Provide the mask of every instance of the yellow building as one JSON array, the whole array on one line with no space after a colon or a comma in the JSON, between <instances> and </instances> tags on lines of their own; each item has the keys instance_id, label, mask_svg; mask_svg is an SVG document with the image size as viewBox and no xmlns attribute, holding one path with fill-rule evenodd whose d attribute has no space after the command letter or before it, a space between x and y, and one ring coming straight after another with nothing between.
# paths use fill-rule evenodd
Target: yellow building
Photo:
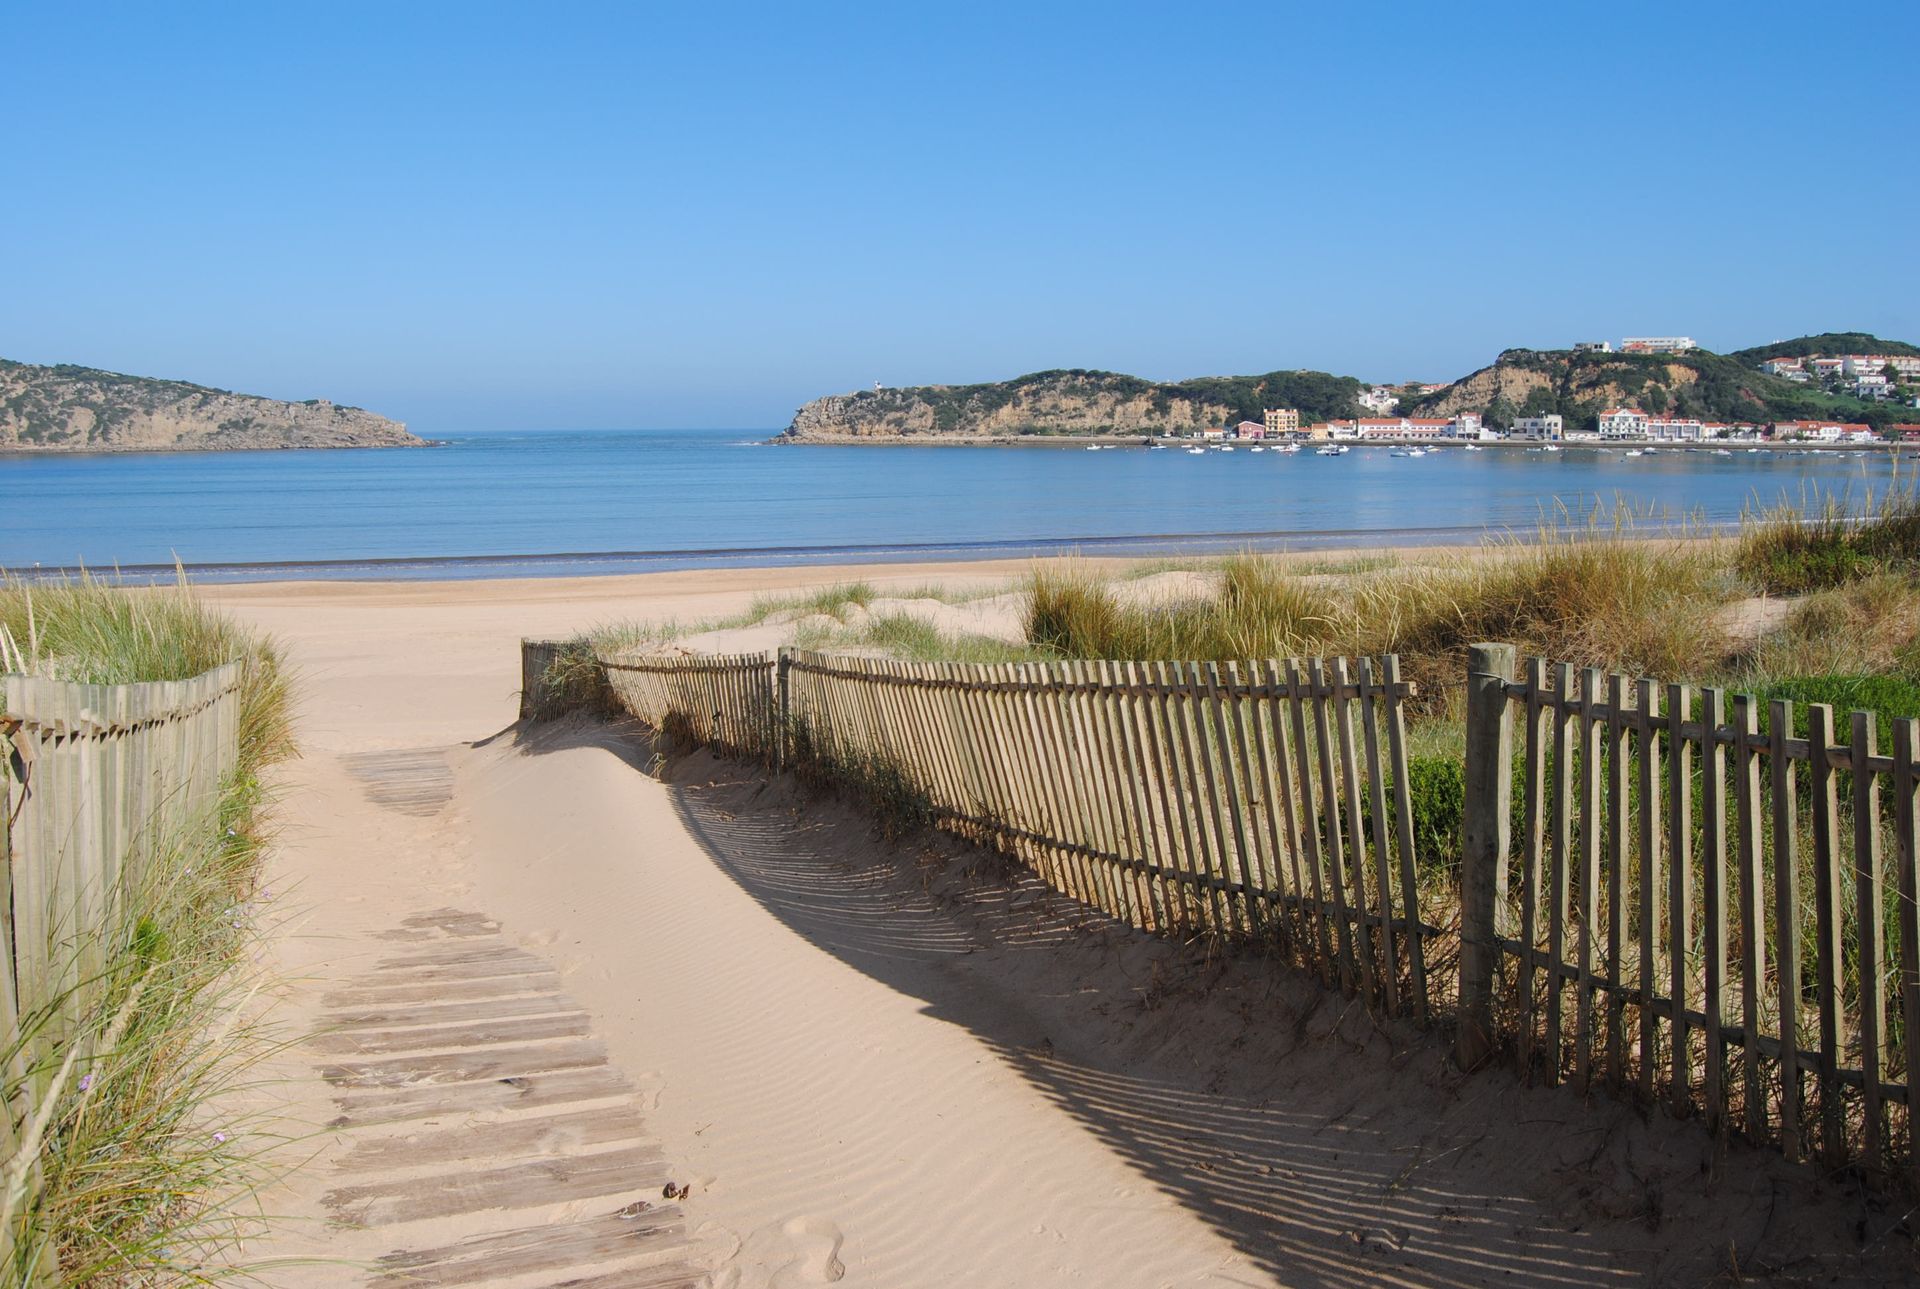
<instances>
[{"instance_id":1,"label":"yellow building","mask_svg":"<svg viewBox=\"0 0 1920 1289\"><path fill-rule=\"evenodd\" d=\"M1266 409L1264 413L1264 422L1268 437L1291 436L1297 435L1300 430L1300 412L1296 409Z\"/></svg>"}]
</instances>

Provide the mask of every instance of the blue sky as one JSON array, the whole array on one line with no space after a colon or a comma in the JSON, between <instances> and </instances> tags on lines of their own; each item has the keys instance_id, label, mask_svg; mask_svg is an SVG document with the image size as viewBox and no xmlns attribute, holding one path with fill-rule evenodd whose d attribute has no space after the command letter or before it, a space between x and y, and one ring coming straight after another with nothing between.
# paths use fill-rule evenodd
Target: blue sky
<instances>
[{"instance_id":1,"label":"blue sky","mask_svg":"<svg viewBox=\"0 0 1920 1289\"><path fill-rule=\"evenodd\" d=\"M284 397L332 396L408 420L416 429L781 425L806 397L868 385L996 379L1047 367L1101 367L1163 378L1308 366L1377 380L1457 377L1512 345L1685 332L1718 349L1839 327L1920 341L1912 51L1920 41L1920 5L1828 24L1804 5L916 5L22 4L9 16L0 81L6 156L0 191L0 355L171 376Z\"/></svg>"}]
</instances>

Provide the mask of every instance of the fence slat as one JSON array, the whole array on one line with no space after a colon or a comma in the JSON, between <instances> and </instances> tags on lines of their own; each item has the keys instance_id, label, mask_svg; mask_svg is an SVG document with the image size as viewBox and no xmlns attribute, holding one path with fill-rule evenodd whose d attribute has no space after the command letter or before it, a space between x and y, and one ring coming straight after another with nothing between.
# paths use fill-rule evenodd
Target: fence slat
<instances>
[{"instance_id":1,"label":"fence slat","mask_svg":"<svg viewBox=\"0 0 1920 1289\"><path fill-rule=\"evenodd\" d=\"M1718 688L1706 688L1701 692L1707 732L1702 750L1702 930L1704 1041L1706 1062L1702 1087L1709 1127L1717 1132L1725 1131L1725 991L1727 926L1725 821L1726 817L1725 746L1715 734L1725 722L1724 693Z\"/></svg>"},{"instance_id":2,"label":"fence slat","mask_svg":"<svg viewBox=\"0 0 1920 1289\"><path fill-rule=\"evenodd\" d=\"M1638 782L1641 804L1639 823L1639 1001L1639 1090L1642 1097L1652 1100L1657 1080L1659 1017L1655 1003L1660 979L1660 931L1663 925L1662 898L1664 890L1661 794L1663 780L1661 762L1659 690L1651 680L1641 679L1637 685Z\"/></svg>"},{"instance_id":3,"label":"fence slat","mask_svg":"<svg viewBox=\"0 0 1920 1289\"><path fill-rule=\"evenodd\" d=\"M1800 961L1801 957L1797 849L1796 773L1794 761L1787 755L1786 744L1792 730L1792 702L1773 699L1769 709L1769 766L1771 787L1774 876L1775 942L1778 947L1777 986L1779 1021L1781 1093L1780 1097L1781 1145L1787 1158L1798 1158L1802 1152L1802 1077L1799 1058Z\"/></svg>"},{"instance_id":4,"label":"fence slat","mask_svg":"<svg viewBox=\"0 0 1920 1289\"><path fill-rule=\"evenodd\" d=\"M1607 758L1607 863L1606 886L1608 901L1606 964L1608 987L1606 992L1604 1024L1607 1080L1610 1088L1618 1091L1625 1079L1624 1006L1620 987L1626 978L1624 948L1628 894L1626 859L1630 827L1628 787L1632 712L1627 709L1625 677L1615 672L1608 677Z\"/></svg>"},{"instance_id":5,"label":"fence slat","mask_svg":"<svg viewBox=\"0 0 1920 1289\"><path fill-rule=\"evenodd\" d=\"M1739 875L1738 893L1741 954L1742 1084L1743 1128L1755 1141L1765 1136L1767 1096L1761 1082L1759 1045L1755 1037L1760 1033L1762 994L1766 977L1766 934L1761 867L1762 789L1758 749L1757 701L1744 693L1734 698L1734 727L1740 741L1737 745L1735 811L1738 824L1736 858Z\"/></svg>"},{"instance_id":6,"label":"fence slat","mask_svg":"<svg viewBox=\"0 0 1920 1289\"><path fill-rule=\"evenodd\" d=\"M1545 882L1546 795L1548 736L1546 727L1547 711L1542 699L1547 687L1547 660L1534 656L1529 661L1526 702L1524 836L1521 929L1521 941L1526 950L1518 966L1518 991L1521 1009L1519 1058L1521 1071L1530 1079L1538 1036L1539 993L1535 983L1536 961L1534 952L1540 945L1540 920Z\"/></svg>"},{"instance_id":7,"label":"fence slat","mask_svg":"<svg viewBox=\"0 0 1920 1289\"><path fill-rule=\"evenodd\" d=\"M1689 1040L1692 862L1692 745L1682 730L1691 713L1690 689L1687 685L1669 684L1667 692L1667 810L1668 828L1666 866L1669 883L1667 909L1670 1018L1670 1101L1675 1114L1684 1114L1691 1103L1691 1056Z\"/></svg>"},{"instance_id":8,"label":"fence slat","mask_svg":"<svg viewBox=\"0 0 1920 1289\"><path fill-rule=\"evenodd\" d=\"M1835 772L1827 754L1833 738L1832 708L1824 704L1808 705L1809 760L1813 781L1813 808L1814 878L1816 885L1818 1021L1820 1034L1818 1078L1823 1150L1831 1163L1843 1163L1846 1151L1844 1114L1838 1075L1842 1024L1840 977L1842 967L1841 876L1836 847L1839 825Z\"/></svg>"},{"instance_id":9,"label":"fence slat","mask_svg":"<svg viewBox=\"0 0 1920 1289\"><path fill-rule=\"evenodd\" d=\"M1852 718L1851 740L1854 877L1856 908L1859 1046L1863 1081L1863 1159L1869 1169L1878 1169L1882 1158L1883 1116L1880 1076L1886 1062L1883 985L1884 935L1881 903L1882 879L1878 775L1869 770L1867 761L1875 755L1876 717L1870 712L1854 712Z\"/></svg>"},{"instance_id":10,"label":"fence slat","mask_svg":"<svg viewBox=\"0 0 1920 1289\"><path fill-rule=\"evenodd\" d=\"M1916 843L1920 838L1920 795L1916 791L1915 758L1920 755L1920 721L1908 717L1894 722L1894 765L1891 807L1895 828L1900 951L1899 984L1904 1044L1904 1076L1908 1091L1905 1123L1908 1176L1920 1183L1920 1106L1913 1105L1915 1072L1920 1070L1920 854L1916 854Z\"/></svg>"}]
</instances>

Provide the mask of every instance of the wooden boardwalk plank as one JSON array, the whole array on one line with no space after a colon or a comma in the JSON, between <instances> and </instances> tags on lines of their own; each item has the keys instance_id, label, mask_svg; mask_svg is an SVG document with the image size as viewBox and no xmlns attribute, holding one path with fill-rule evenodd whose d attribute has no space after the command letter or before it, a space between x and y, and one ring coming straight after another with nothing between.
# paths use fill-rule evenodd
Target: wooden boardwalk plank
<instances>
[{"instance_id":1,"label":"wooden boardwalk plank","mask_svg":"<svg viewBox=\"0 0 1920 1289\"><path fill-rule=\"evenodd\" d=\"M307 1044L314 1051L333 1054L362 1055L466 1048L567 1037L583 1037L591 1031L587 1016L581 1011L565 1014L531 1017L508 1017L455 1026L434 1026L384 1030L367 1030L322 1034Z\"/></svg>"},{"instance_id":2,"label":"wooden boardwalk plank","mask_svg":"<svg viewBox=\"0 0 1920 1289\"><path fill-rule=\"evenodd\" d=\"M679 1208L663 1203L642 1208L637 1205L573 1223L532 1227L475 1237L437 1248L389 1253L380 1258L371 1284L378 1287L467 1285L477 1281L565 1269L596 1260L606 1263L638 1253L675 1252L685 1230Z\"/></svg>"},{"instance_id":3,"label":"wooden boardwalk plank","mask_svg":"<svg viewBox=\"0 0 1920 1289\"><path fill-rule=\"evenodd\" d=\"M605 1050L596 1042L582 1040L554 1044L488 1048L363 1062L341 1062L321 1067L321 1076L337 1086L354 1088L403 1087L502 1079L521 1075L606 1065Z\"/></svg>"},{"instance_id":4,"label":"wooden boardwalk plank","mask_svg":"<svg viewBox=\"0 0 1920 1289\"><path fill-rule=\"evenodd\" d=\"M377 1226L498 1209L528 1208L662 1187L669 1173L657 1147L648 1145L594 1154L541 1158L483 1170L468 1168L433 1177L367 1183L336 1188L322 1199L339 1225Z\"/></svg>"}]
</instances>

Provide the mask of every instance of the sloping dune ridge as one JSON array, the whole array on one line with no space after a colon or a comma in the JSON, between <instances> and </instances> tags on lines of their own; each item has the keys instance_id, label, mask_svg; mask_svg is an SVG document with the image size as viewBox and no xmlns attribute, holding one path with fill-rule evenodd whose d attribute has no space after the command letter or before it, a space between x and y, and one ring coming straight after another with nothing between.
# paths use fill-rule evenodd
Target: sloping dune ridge
<instances>
[{"instance_id":1,"label":"sloping dune ridge","mask_svg":"<svg viewBox=\"0 0 1920 1289\"><path fill-rule=\"evenodd\" d=\"M1911 1252L1877 1236L1898 1216L1763 1151L1715 1149L1698 1127L1450 1067L1443 1049L1276 965L1156 940L1103 921L986 856L939 837L885 845L844 805L704 755L662 763L639 731L577 719L513 729L514 639L656 608L690 617L733 609L755 590L835 576L796 570L715 581L668 575L575 585L471 584L456 588L252 587L220 592L233 609L279 631L306 672L307 754L281 783L287 823L269 901L287 1025L309 1036L278 1058L280 1114L303 1130L301 1164L262 1202L290 1219L247 1251L265 1284L689 1285L750 1286L1694 1284L1738 1269L1797 1281L1890 1283L1912 1273ZM917 585L929 569L879 572Z\"/></svg>"}]
</instances>

